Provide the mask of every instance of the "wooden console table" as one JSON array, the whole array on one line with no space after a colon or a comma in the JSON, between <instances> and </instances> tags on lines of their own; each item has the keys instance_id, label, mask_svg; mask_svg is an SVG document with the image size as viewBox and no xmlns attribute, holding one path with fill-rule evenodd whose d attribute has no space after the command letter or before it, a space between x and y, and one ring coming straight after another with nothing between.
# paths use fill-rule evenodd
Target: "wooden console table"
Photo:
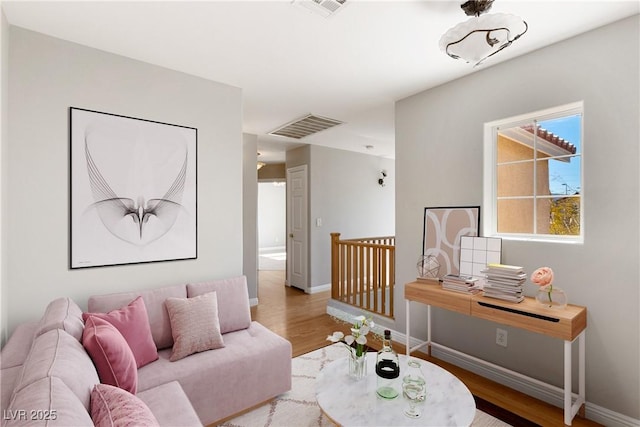
<instances>
[{"instance_id":1,"label":"wooden console table","mask_svg":"<svg viewBox=\"0 0 640 427\"><path fill-rule=\"evenodd\" d=\"M407 355L424 346L428 346L428 352L430 356L432 344L442 348L447 348L431 341L431 306L439 307L448 310L545 335L564 340L564 424L570 425L575 415L579 412L584 416L585 390L585 334L587 323L586 318L587 308L574 305L567 305L566 309L561 310L542 307L533 298L527 297L520 303L513 303L483 296L479 294L474 295L444 290L439 283L412 282L405 285L404 293L406 304L406 341ZM427 340L413 347L410 346L410 305L412 301L426 304L428 320L427 331ZM577 394L572 393L572 344L577 338L579 347L578 364L579 389ZM505 368L494 365L498 369L524 377L523 375Z\"/></svg>"}]
</instances>

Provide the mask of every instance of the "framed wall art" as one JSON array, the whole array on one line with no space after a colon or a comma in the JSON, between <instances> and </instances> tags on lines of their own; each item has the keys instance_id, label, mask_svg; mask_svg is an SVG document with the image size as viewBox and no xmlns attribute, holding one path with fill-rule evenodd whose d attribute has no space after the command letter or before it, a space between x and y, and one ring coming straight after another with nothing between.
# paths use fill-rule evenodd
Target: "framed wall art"
<instances>
[{"instance_id":1,"label":"framed wall art","mask_svg":"<svg viewBox=\"0 0 640 427\"><path fill-rule=\"evenodd\" d=\"M71 107L70 118L70 269L187 259L197 259L197 128L176 125Z\"/></svg>"},{"instance_id":2,"label":"framed wall art","mask_svg":"<svg viewBox=\"0 0 640 427\"><path fill-rule=\"evenodd\" d=\"M426 207L424 213L423 246L423 256L435 255L440 266L439 276L443 277L447 274L459 274L460 266L460 244L462 236L478 236L480 224L480 206L463 206L461 207Z\"/></svg>"}]
</instances>

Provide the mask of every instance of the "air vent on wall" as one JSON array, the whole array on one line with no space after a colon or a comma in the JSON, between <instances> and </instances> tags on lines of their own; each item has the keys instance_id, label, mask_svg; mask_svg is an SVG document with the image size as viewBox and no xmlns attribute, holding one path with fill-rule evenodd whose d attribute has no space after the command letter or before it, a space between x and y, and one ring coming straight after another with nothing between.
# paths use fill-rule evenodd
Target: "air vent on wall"
<instances>
[{"instance_id":1,"label":"air vent on wall","mask_svg":"<svg viewBox=\"0 0 640 427\"><path fill-rule=\"evenodd\" d=\"M346 0L293 0L293 4L303 7L311 11L324 17L328 17L332 15L345 6Z\"/></svg>"},{"instance_id":2,"label":"air vent on wall","mask_svg":"<svg viewBox=\"0 0 640 427\"><path fill-rule=\"evenodd\" d=\"M343 123L343 122L333 119L310 114L306 116L284 125L269 133L270 135L283 136L298 139L300 139L313 134Z\"/></svg>"}]
</instances>

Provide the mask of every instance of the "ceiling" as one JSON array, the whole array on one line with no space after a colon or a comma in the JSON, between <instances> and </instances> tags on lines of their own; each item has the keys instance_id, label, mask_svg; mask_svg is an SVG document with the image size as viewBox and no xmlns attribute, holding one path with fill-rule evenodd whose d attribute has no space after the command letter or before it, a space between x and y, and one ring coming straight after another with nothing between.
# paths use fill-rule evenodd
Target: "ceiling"
<instances>
[{"instance_id":1,"label":"ceiling","mask_svg":"<svg viewBox=\"0 0 640 427\"><path fill-rule=\"evenodd\" d=\"M333 16L325 18L289 0L229 1L105 1L2 1L2 8L10 24L110 52L241 88L243 92L243 132L257 135L261 161L269 163L284 161L284 151L302 144L314 144L390 158L394 158L394 101L581 33L640 12L639 0L615 1L496 0L490 12L514 13L527 21L530 30L511 46L475 68L463 62L451 59L439 50L438 41L447 29L468 18L460 8L461 1L348 0ZM310 113L346 122L300 140L270 136L269 132L284 124Z\"/></svg>"}]
</instances>

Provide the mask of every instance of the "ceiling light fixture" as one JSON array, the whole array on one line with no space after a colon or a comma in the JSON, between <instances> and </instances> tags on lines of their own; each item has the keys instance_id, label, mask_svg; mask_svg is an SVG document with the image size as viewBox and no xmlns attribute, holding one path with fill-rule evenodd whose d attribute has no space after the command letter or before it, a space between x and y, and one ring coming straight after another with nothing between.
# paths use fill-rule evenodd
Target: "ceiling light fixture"
<instances>
[{"instance_id":1,"label":"ceiling light fixture","mask_svg":"<svg viewBox=\"0 0 640 427\"><path fill-rule=\"evenodd\" d=\"M494 0L468 0L460 5L467 16L474 16L468 20L457 25L446 32L442 37L439 44L442 51L454 59L461 59L476 66L480 65L483 61L510 45L527 31L528 27L527 23L519 17L511 14L500 13L481 15L490 9Z\"/></svg>"}]
</instances>

